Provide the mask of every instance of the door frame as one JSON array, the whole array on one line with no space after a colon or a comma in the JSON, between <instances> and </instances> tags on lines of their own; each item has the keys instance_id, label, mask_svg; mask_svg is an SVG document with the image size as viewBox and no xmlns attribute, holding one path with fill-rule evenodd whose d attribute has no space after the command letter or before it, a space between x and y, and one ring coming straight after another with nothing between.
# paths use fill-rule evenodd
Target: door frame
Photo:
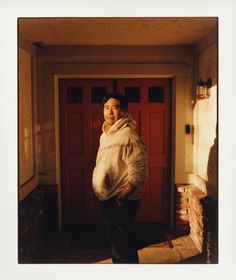
<instances>
[{"instance_id":1,"label":"door frame","mask_svg":"<svg viewBox=\"0 0 236 280\"><path fill-rule=\"evenodd\" d=\"M90 66L90 71L88 71L88 65L81 65L81 68L77 68L76 72L79 74L68 74L67 71L71 73L71 68L67 70L63 65L62 73L58 73L58 65L51 65L44 73L53 77L54 96L55 136L56 169L56 184L58 187L58 219L59 229L62 229L62 218L61 195L61 182L60 165L61 161L60 154L60 138L59 105L59 79L68 78L93 78L97 79L102 78L106 79L111 78L111 79L120 78L172 78L171 107L171 122L170 141L171 145L170 150L171 155L170 160L171 175L170 186L170 216L168 221L171 228L174 228L175 222L175 180L176 166L175 157L176 151L175 147L176 137L176 99L177 93L183 91L184 87L186 90L185 95L187 95L186 81L188 77L187 64L174 64L170 65L166 64L135 64L135 69L141 71L138 73L131 73L123 74L128 66L134 66L129 64L119 64L118 69L114 69L114 65L111 66L113 71L109 74L109 65L105 69L107 73L102 74L98 74L98 68L101 68L101 73L103 73L104 65L96 65L94 73L91 73L93 66ZM84 67L84 74L80 74L78 72L82 72ZM122 69L122 75L120 70L120 69Z\"/></svg>"}]
</instances>

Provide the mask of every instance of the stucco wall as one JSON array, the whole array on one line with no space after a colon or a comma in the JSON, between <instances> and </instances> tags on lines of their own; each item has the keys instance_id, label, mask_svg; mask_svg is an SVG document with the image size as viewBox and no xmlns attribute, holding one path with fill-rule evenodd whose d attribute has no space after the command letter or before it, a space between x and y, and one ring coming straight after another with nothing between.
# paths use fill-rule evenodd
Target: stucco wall
<instances>
[{"instance_id":1,"label":"stucco wall","mask_svg":"<svg viewBox=\"0 0 236 280\"><path fill-rule=\"evenodd\" d=\"M35 50L31 43L27 39L22 36L19 36L19 50L18 54L19 72L19 87L18 91L19 99L19 152L19 201L23 200L38 184L37 159L38 142L37 125L37 108L36 71L36 55Z\"/></svg>"},{"instance_id":2,"label":"stucco wall","mask_svg":"<svg viewBox=\"0 0 236 280\"><path fill-rule=\"evenodd\" d=\"M19 50L19 182L21 187L24 184L33 176L34 170L33 148L32 117L33 117L32 110L32 104L31 67L31 54L27 52L21 48Z\"/></svg>"},{"instance_id":3,"label":"stucco wall","mask_svg":"<svg viewBox=\"0 0 236 280\"><path fill-rule=\"evenodd\" d=\"M40 184L53 184L57 183L59 164L55 142L59 145L57 131L58 122L55 118L56 98L57 90L55 82L55 77L74 77L82 75L90 77L125 77L129 76L144 77L158 76L172 77L174 82L173 115L173 156L174 168L172 172L174 183L180 184L185 183L193 183L200 187L204 192L208 192L212 197L216 197L216 182L217 178L216 171L216 144L217 86L217 42L208 44L208 46L197 51L197 64L195 65L193 46L138 46L134 47L112 46L104 48L93 46L55 47L46 47L39 49L37 54L39 59L38 80L39 84L38 93L38 104L39 116L38 120L40 141L40 145L38 161ZM194 75L205 80L210 76L213 82L212 93L210 99L197 100L193 107L191 101L195 96ZM194 134L186 134L184 129L185 124L194 125Z\"/></svg>"},{"instance_id":4,"label":"stucco wall","mask_svg":"<svg viewBox=\"0 0 236 280\"><path fill-rule=\"evenodd\" d=\"M198 53L198 79L202 78L204 82L210 77L212 80L212 87L210 90L211 95L209 98L205 99L196 100L193 112L194 135L193 156L193 165L195 177L195 184L198 186L213 199L217 201L217 42L215 42Z\"/></svg>"},{"instance_id":5,"label":"stucco wall","mask_svg":"<svg viewBox=\"0 0 236 280\"><path fill-rule=\"evenodd\" d=\"M175 167L172 171L173 179L174 183L192 183L193 165L193 151L192 138L185 134L184 128L185 124L192 124L192 108L191 104L192 84L195 66L194 63L193 46L137 46L133 47L119 46L101 47L91 46L86 49L85 45L84 47L46 47L38 50L38 55L40 60L42 77L39 77L39 82L41 86L39 90L39 119L41 142L41 150L39 166L40 176L40 183L45 184L56 184L59 170L58 153L55 143L59 144L57 127L59 122L56 118L57 98L58 93L55 82L58 77L109 77L113 78L118 77L168 77L173 78L173 144L173 153L172 158Z\"/></svg>"}]
</instances>

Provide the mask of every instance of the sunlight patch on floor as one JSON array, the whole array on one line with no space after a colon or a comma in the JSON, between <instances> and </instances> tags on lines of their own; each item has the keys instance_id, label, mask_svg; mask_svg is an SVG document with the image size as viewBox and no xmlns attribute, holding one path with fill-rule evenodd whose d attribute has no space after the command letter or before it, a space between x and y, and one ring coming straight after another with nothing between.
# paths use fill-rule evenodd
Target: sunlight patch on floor
<instances>
[{"instance_id":1,"label":"sunlight patch on floor","mask_svg":"<svg viewBox=\"0 0 236 280\"><path fill-rule=\"evenodd\" d=\"M140 262L140 264L170 264L179 263L192 257L199 255L200 253L196 246L189 235L185 235L187 236L182 236L168 241L156 244L151 245L141 249L138 251ZM102 264L111 264L112 262L111 258L106 259L102 260L95 263Z\"/></svg>"}]
</instances>

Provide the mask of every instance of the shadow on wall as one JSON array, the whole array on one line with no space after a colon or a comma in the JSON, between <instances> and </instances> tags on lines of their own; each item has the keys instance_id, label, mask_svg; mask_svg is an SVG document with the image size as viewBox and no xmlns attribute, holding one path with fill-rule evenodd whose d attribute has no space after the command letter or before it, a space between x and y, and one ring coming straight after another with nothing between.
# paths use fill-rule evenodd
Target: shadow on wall
<instances>
[{"instance_id":1,"label":"shadow on wall","mask_svg":"<svg viewBox=\"0 0 236 280\"><path fill-rule=\"evenodd\" d=\"M216 202L218 202L218 159L218 140L217 136L214 140L214 143L210 150L209 154L207 170L208 179L207 186L207 193L210 198Z\"/></svg>"},{"instance_id":2,"label":"shadow on wall","mask_svg":"<svg viewBox=\"0 0 236 280\"><path fill-rule=\"evenodd\" d=\"M218 222L218 164L218 139L217 136L214 140L214 143L210 150L209 154L207 170L208 177L207 190L207 196L202 200L204 221L203 240L203 252L205 255L208 263L218 263L218 229L219 231Z\"/></svg>"}]
</instances>

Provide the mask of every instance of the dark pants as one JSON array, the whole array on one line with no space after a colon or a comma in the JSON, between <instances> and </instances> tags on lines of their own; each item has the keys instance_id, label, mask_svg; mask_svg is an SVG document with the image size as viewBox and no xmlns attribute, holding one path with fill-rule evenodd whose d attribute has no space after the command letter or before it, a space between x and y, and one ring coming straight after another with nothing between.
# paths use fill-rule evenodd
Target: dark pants
<instances>
[{"instance_id":1,"label":"dark pants","mask_svg":"<svg viewBox=\"0 0 236 280\"><path fill-rule=\"evenodd\" d=\"M110 199L102 202L100 202L101 210L103 214L105 225L110 246L111 250L113 263L139 263L139 261L136 244L133 232L133 227L136 214L140 206L140 200L133 200L135 201L128 200L124 200L123 205L119 206L116 202L116 196Z\"/></svg>"}]
</instances>

